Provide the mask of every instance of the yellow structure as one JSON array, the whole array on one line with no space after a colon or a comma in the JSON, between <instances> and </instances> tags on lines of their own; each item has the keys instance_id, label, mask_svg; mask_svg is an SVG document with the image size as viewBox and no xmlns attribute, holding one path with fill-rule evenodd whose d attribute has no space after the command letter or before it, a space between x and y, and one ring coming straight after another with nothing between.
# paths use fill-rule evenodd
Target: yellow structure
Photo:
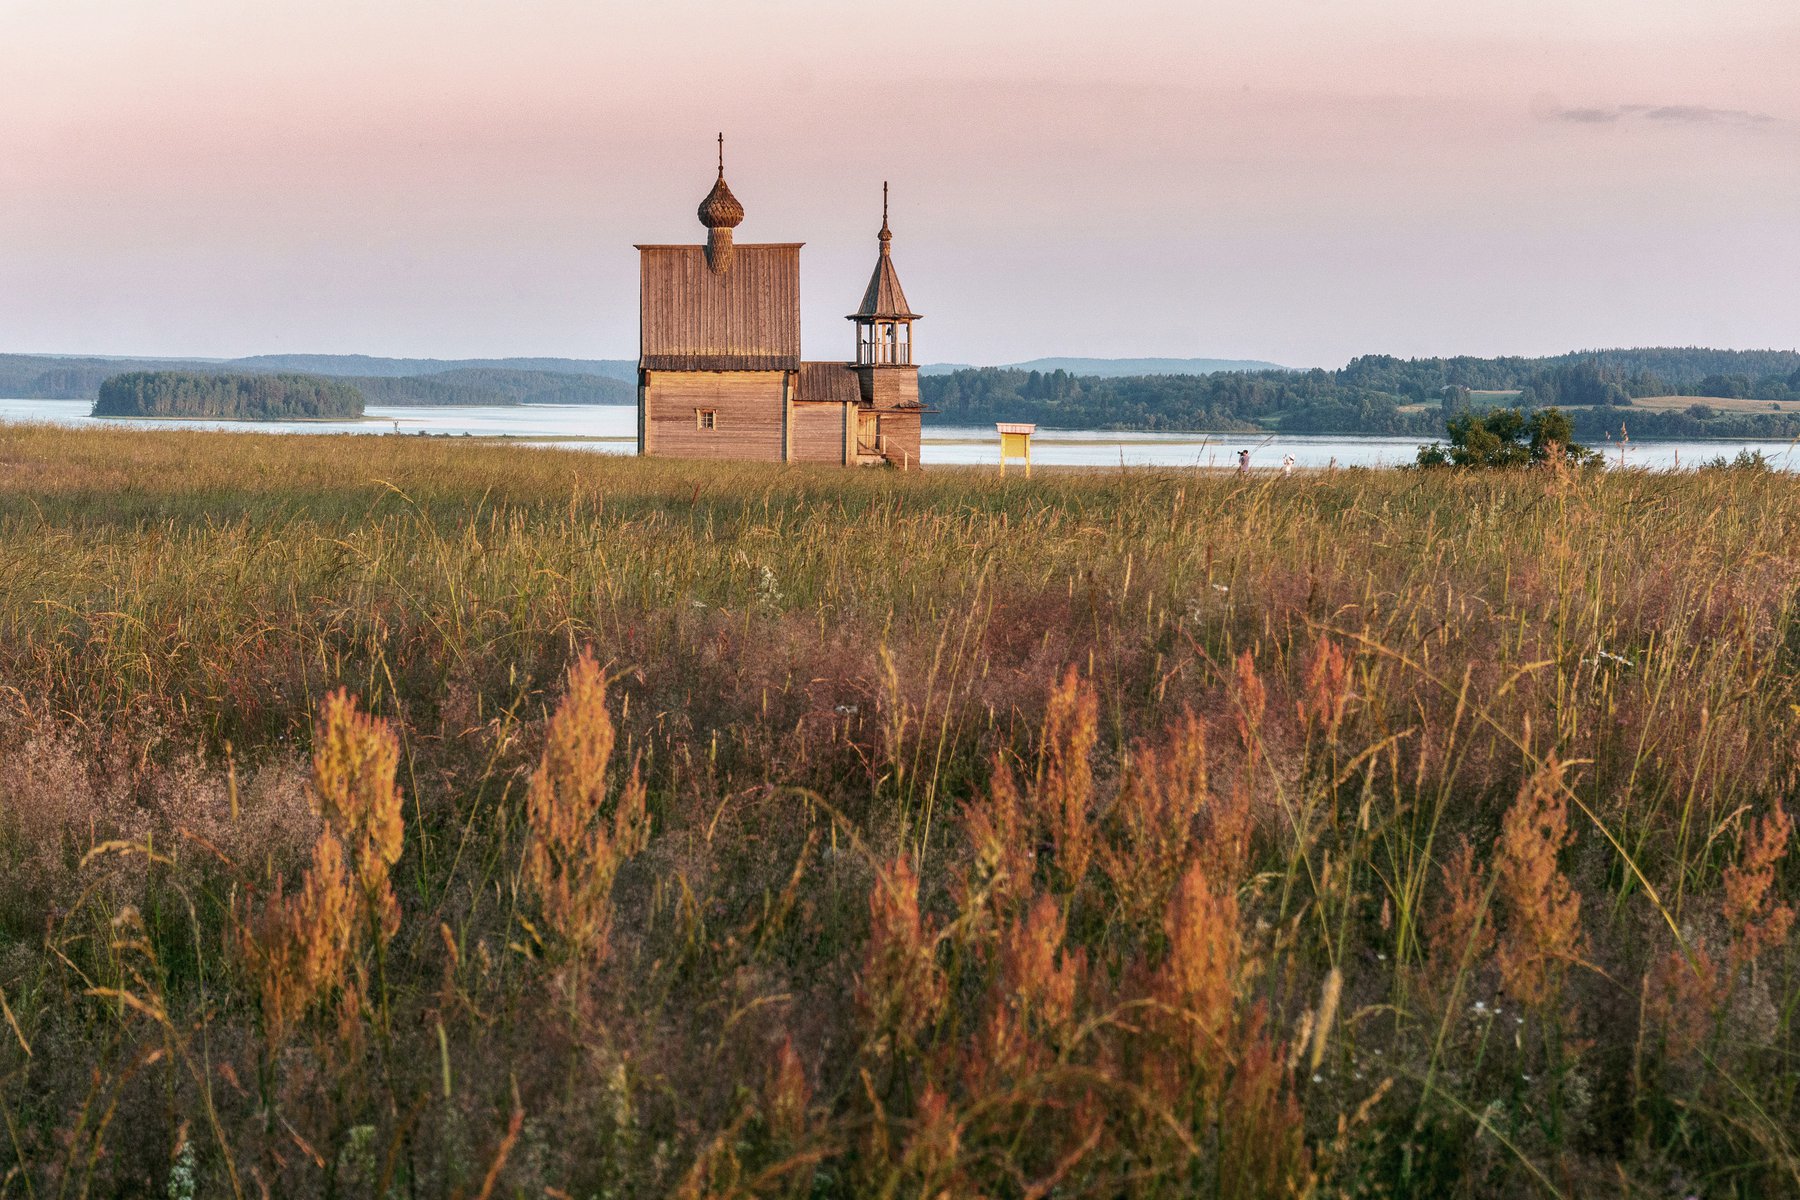
<instances>
[{"instance_id":1,"label":"yellow structure","mask_svg":"<svg viewBox=\"0 0 1800 1200\"><path fill-rule=\"evenodd\" d=\"M1029 478L1031 473L1030 440L1036 429L1035 423L995 423L1001 438L1000 470L1003 477L1008 459L1022 459L1025 465L1026 477Z\"/></svg>"}]
</instances>

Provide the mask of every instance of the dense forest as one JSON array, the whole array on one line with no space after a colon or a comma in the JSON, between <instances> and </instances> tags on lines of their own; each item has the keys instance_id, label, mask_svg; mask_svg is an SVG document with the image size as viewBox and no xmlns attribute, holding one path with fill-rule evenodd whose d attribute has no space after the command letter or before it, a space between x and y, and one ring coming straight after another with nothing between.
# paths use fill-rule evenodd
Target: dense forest
<instances>
[{"instance_id":1,"label":"dense forest","mask_svg":"<svg viewBox=\"0 0 1800 1200\"><path fill-rule=\"evenodd\" d=\"M618 404L636 404L636 385L609 377L552 372L478 368L465 368L418 376L368 376L346 377L345 381L354 384L372 404L377 405Z\"/></svg>"},{"instance_id":2,"label":"dense forest","mask_svg":"<svg viewBox=\"0 0 1800 1200\"><path fill-rule=\"evenodd\" d=\"M95 416L286 420L361 417L365 399L357 388L343 381L296 374L234 374L160 371L122 373L101 383L93 411Z\"/></svg>"},{"instance_id":3,"label":"dense forest","mask_svg":"<svg viewBox=\"0 0 1800 1200\"><path fill-rule=\"evenodd\" d=\"M1567 409L1583 437L1616 436L1623 425L1633 437L1751 436L1784 437L1800 434L1800 413L1720 411L1702 400L1800 402L1800 353L1720 351L1701 349L1641 349L1582 352L1546 358L1403 358L1381 355L1359 357L1340 370L1236 372L1108 378L1015 369L972 369L921 378L922 397L950 425L1019 420L1066 428L1236 431L1279 429L1288 432L1423 436L1441 433L1446 419L1472 408L1506 404ZM1634 408L1634 400L1668 396L1696 397L1696 404L1658 412Z\"/></svg>"}]
</instances>

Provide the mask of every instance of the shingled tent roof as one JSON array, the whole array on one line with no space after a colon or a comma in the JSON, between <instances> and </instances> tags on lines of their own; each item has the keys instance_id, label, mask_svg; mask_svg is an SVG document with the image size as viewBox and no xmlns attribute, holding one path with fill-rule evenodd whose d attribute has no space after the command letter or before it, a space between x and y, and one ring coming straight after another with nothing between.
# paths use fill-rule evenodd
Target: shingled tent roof
<instances>
[{"instance_id":1,"label":"shingled tent roof","mask_svg":"<svg viewBox=\"0 0 1800 1200\"><path fill-rule=\"evenodd\" d=\"M884 183L883 223L878 236L880 248L878 261L859 308L848 319L855 320L912 320L921 316L910 310L891 258L890 247L892 235L888 225L886 187Z\"/></svg>"}]
</instances>

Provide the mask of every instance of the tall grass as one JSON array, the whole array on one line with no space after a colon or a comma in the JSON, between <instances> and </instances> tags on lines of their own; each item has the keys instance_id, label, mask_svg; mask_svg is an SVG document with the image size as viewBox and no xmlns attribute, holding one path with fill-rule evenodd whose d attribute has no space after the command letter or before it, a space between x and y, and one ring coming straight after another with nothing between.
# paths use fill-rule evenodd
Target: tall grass
<instances>
[{"instance_id":1,"label":"tall grass","mask_svg":"<svg viewBox=\"0 0 1800 1200\"><path fill-rule=\"evenodd\" d=\"M1800 1193L1793 922L1799 490L1782 477L1337 472L1266 481L1180 471L896 474L634 461L427 440L6 429L0 454L0 1194L756 1196L1776 1195Z\"/></svg>"}]
</instances>

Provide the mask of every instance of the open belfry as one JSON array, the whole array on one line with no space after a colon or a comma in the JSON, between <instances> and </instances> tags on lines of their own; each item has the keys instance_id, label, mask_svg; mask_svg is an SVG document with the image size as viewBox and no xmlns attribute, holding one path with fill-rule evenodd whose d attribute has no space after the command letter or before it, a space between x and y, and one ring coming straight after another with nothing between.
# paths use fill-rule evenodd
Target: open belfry
<instances>
[{"instance_id":1,"label":"open belfry","mask_svg":"<svg viewBox=\"0 0 1800 1200\"><path fill-rule=\"evenodd\" d=\"M920 316L910 310L892 260L885 183L877 265L856 311L848 316L857 331L854 362L802 362L798 243L735 243L733 232L746 215L724 179L722 134L717 180L697 211L708 238L700 245L640 245L641 281L638 448L640 455L850 465L891 464L905 469L918 467L922 416L911 326Z\"/></svg>"}]
</instances>

